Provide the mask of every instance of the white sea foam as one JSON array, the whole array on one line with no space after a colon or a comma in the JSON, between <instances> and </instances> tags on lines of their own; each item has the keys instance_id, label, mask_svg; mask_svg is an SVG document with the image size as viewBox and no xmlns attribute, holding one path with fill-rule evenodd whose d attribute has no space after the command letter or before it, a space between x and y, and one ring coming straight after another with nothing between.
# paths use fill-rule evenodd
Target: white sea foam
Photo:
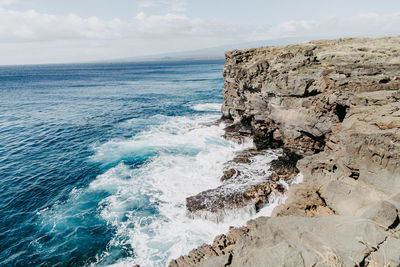
<instances>
[{"instance_id":1,"label":"white sea foam","mask_svg":"<svg viewBox=\"0 0 400 267\"><path fill-rule=\"evenodd\" d=\"M122 162L102 175L90 184L89 190L99 190L106 191L111 194L99 206L101 216L118 229L115 238L109 243L110 248L128 244L134 249L135 257L121 259L117 266L130 266L134 263L143 266L163 266L170 260L188 252L193 248L203 243L212 241L215 235L227 231L232 222L228 224L217 224L200 218L196 219L189 219L186 215L185 198L200 192L220 185L219 177L222 173L224 163L234 157L234 152L252 146L251 142L239 145L227 141L221 137L224 126L207 126L206 124L214 121L220 116L211 115L187 117L165 117L165 122L142 133L129 140L112 140L95 148L96 152L92 160L104 163L114 162L126 157L140 155L156 151L156 155L150 158L148 162L139 168L132 168ZM247 220L249 216L245 215L236 223L240 224ZM107 258L108 254L103 254L100 258Z\"/></svg>"},{"instance_id":2,"label":"white sea foam","mask_svg":"<svg viewBox=\"0 0 400 267\"><path fill-rule=\"evenodd\" d=\"M303 175L300 173L298 173L298 174L294 179L289 182L283 181L285 180L280 180L279 183L284 187L286 191L289 190L290 185L294 184L298 184L302 182L303 180Z\"/></svg>"},{"instance_id":3,"label":"white sea foam","mask_svg":"<svg viewBox=\"0 0 400 267\"><path fill-rule=\"evenodd\" d=\"M218 111L218 113L221 109L221 103L205 103L203 104L197 104L192 107L193 110L200 111Z\"/></svg>"},{"instance_id":4,"label":"white sea foam","mask_svg":"<svg viewBox=\"0 0 400 267\"><path fill-rule=\"evenodd\" d=\"M114 238L109 243L109 250L123 246L133 248L134 253L132 257L120 259L113 266L131 266L135 264L142 266L165 266L172 259L188 253L193 248L205 242L210 244L216 235L226 232L230 226L241 226L249 219L261 216L269 216L273 208L285 200L283 195L271 195L269 204L258 213L251 207L233 211L227 211L219 224L201 217L191 219L186 215L185 198L222 184L219 180L224 168L224 163L234 158L235 152L252 146L251 142L236 144L222 138L224 125L216 126L206 126L218 118L218 114L187 117L164 117L164 123L153 127L129 140L113 140L94 148L96 152L92 160L104 163L118 162L127 157L143 156L147 153L157 152L145 164L138 168L134 168L123 162L110 169L90 184L88 191L105 191L111 194L98 205L101 216L111 225L117 228ZM109 262L112 252L106 252L99 256L99 265ZM264 167L271 159L256 158Z\"/></svg>"}]
</instances>

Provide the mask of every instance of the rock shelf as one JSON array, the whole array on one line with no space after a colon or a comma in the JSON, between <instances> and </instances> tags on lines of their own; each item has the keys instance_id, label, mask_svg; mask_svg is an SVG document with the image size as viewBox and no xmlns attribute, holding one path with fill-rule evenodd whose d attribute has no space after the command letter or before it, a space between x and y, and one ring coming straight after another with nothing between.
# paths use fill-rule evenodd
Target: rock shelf
<instances>
[{"instance_id":1,"label":"rock shelf","mask_svg":"<svg viewBox=\"0 0 400 267\"><path fill-rule=\"evenodd\" d=\"M259 152L248 153L263 153L264 149L282 149L281 159L264 171L269 173L262 187L244 186L239 196L232 195L216 200L218 208L251 203L256 206L266 200L271 187L278 185L280 180L290 180L299 170L304 177L303 183L290 187L286 203L275 208L271 218L262 217L248 222L246 226L232 229L226 234L217 237L212 245L204 245L171 262L170 266L391 266L400 266L400 36L376 39L345 39L314 41L309 43L282 47L265 47L226 53L226 63L223 74L225 80L224 91L223 118L232 122L228 136L240 140L240 136L251 136ZM236 179L247 179L244 173L229 167L222 176L225 184ZM210 197L206 194L187 199L189 211L206 208L201 200ZM244 164L251 164L252 156L242 158ZM280 190L278 186L272 190Z\"/></svg>"}]
</instances>

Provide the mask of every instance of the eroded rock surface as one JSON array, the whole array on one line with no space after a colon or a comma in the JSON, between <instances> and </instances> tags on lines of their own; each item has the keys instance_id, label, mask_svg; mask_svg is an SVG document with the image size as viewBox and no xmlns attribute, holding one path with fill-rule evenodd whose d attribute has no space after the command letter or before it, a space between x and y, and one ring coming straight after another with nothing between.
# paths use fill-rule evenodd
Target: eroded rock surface
<instances>
[{"instance_id":1,"label":"eroded rock surface","mask_svg":"<svg viewBox=\"0 0 400 267\"><path fill-rule=\"evenodd\" d=\"M270 47L230 52L226 53L226 63L223 74L225 80L224 93L223 116L234 121L239 132L252 133L258 148L285 147L302 154L309 154L324 150L327 141L345 117L351 104L351 98L361 92L395 91L400 87L399 67L400 61L399 38L386 38L384 39L342 39L330 41L316 41L305 44L282 47Z\"/></svg>"},{"instance_id":2,"label":"eroded rock surface","mask_svg":"<svg viewBox=\"0 0 400 267\"><path fill-rule=\"evenodd\" d=\"M249 222L246 227L232 229L228 234L218 237L213 245L204 245L185 256L171 262L171 266L400 266L400 235L399 228L400 192L400 37L375 39L345 39L318 41L283 47L270 47L230 52L226 54L223 116L232 121L236 133L253 137L258 149L281 148L301 158L295 167L304 175L304 183L290 187L286 204L277 207L273 213L273 218L262 218ZM275 175L284 175L284 170Z\"/></svg>"},{"instance_id":3,"label":"eroded rock surface","mask_svg":"<svg viewBox=\"0 0 400 267\"><path fill-rule=\"evenodd\" d=\"M389 247L390 243L399 241L394 236L387 237L388 233L372 221L363 218L342 216L332 216L317 218L287 216L279 218L267 218L263 217L248 222L245 227L233 228L225 235L218 236L211 245L205 245L176 260L171 262L170 266L277 266L365 266L368 256L374 255L377 261L380 256L375 252L384 247L391 251L390 258L396 260L399 253Z\"/></svg>"}]
</instances>

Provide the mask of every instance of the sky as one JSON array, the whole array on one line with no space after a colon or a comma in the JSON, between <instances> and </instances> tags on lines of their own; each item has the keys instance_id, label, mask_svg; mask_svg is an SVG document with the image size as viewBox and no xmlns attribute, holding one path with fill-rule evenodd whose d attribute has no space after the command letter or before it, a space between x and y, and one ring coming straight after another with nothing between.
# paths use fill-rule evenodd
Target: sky
<instances>
[{"instance_id":1,"label":"sky","mask_svg":"<svg viewBox=\"0 0 400 267\"><path fill-rule=\"evenodd\" d=\"M270 40L291 37L312 38L357 37L374 37L400 35L400 0L338 0L334 1L322 0L208 0L33 0L0 0L0 65L58 63L96 61L192 50L264 40Z\"/></svg>"}]
</instances>

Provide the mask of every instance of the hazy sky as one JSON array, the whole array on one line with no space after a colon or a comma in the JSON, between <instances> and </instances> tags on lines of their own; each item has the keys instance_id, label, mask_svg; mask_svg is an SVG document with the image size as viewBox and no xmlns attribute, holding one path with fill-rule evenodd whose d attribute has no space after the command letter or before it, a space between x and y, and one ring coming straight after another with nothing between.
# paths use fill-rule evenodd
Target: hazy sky
<instances>
[{"instance_id":1,"label":"hazy sky","mask_svg":"<svg viewBox=\"0 0 400 267\"><path fill-rule=\"evenodd\" d=\"M322 0L282 0L278 1L260 0L173 0L169 1L165 0L0 0L0 64L19 64L86 61L129 57L187 50L192 50L230 44L287 37L375 36L400 35L400 0L338 0L334 1Z\"/></svg>"}]
</instances>

